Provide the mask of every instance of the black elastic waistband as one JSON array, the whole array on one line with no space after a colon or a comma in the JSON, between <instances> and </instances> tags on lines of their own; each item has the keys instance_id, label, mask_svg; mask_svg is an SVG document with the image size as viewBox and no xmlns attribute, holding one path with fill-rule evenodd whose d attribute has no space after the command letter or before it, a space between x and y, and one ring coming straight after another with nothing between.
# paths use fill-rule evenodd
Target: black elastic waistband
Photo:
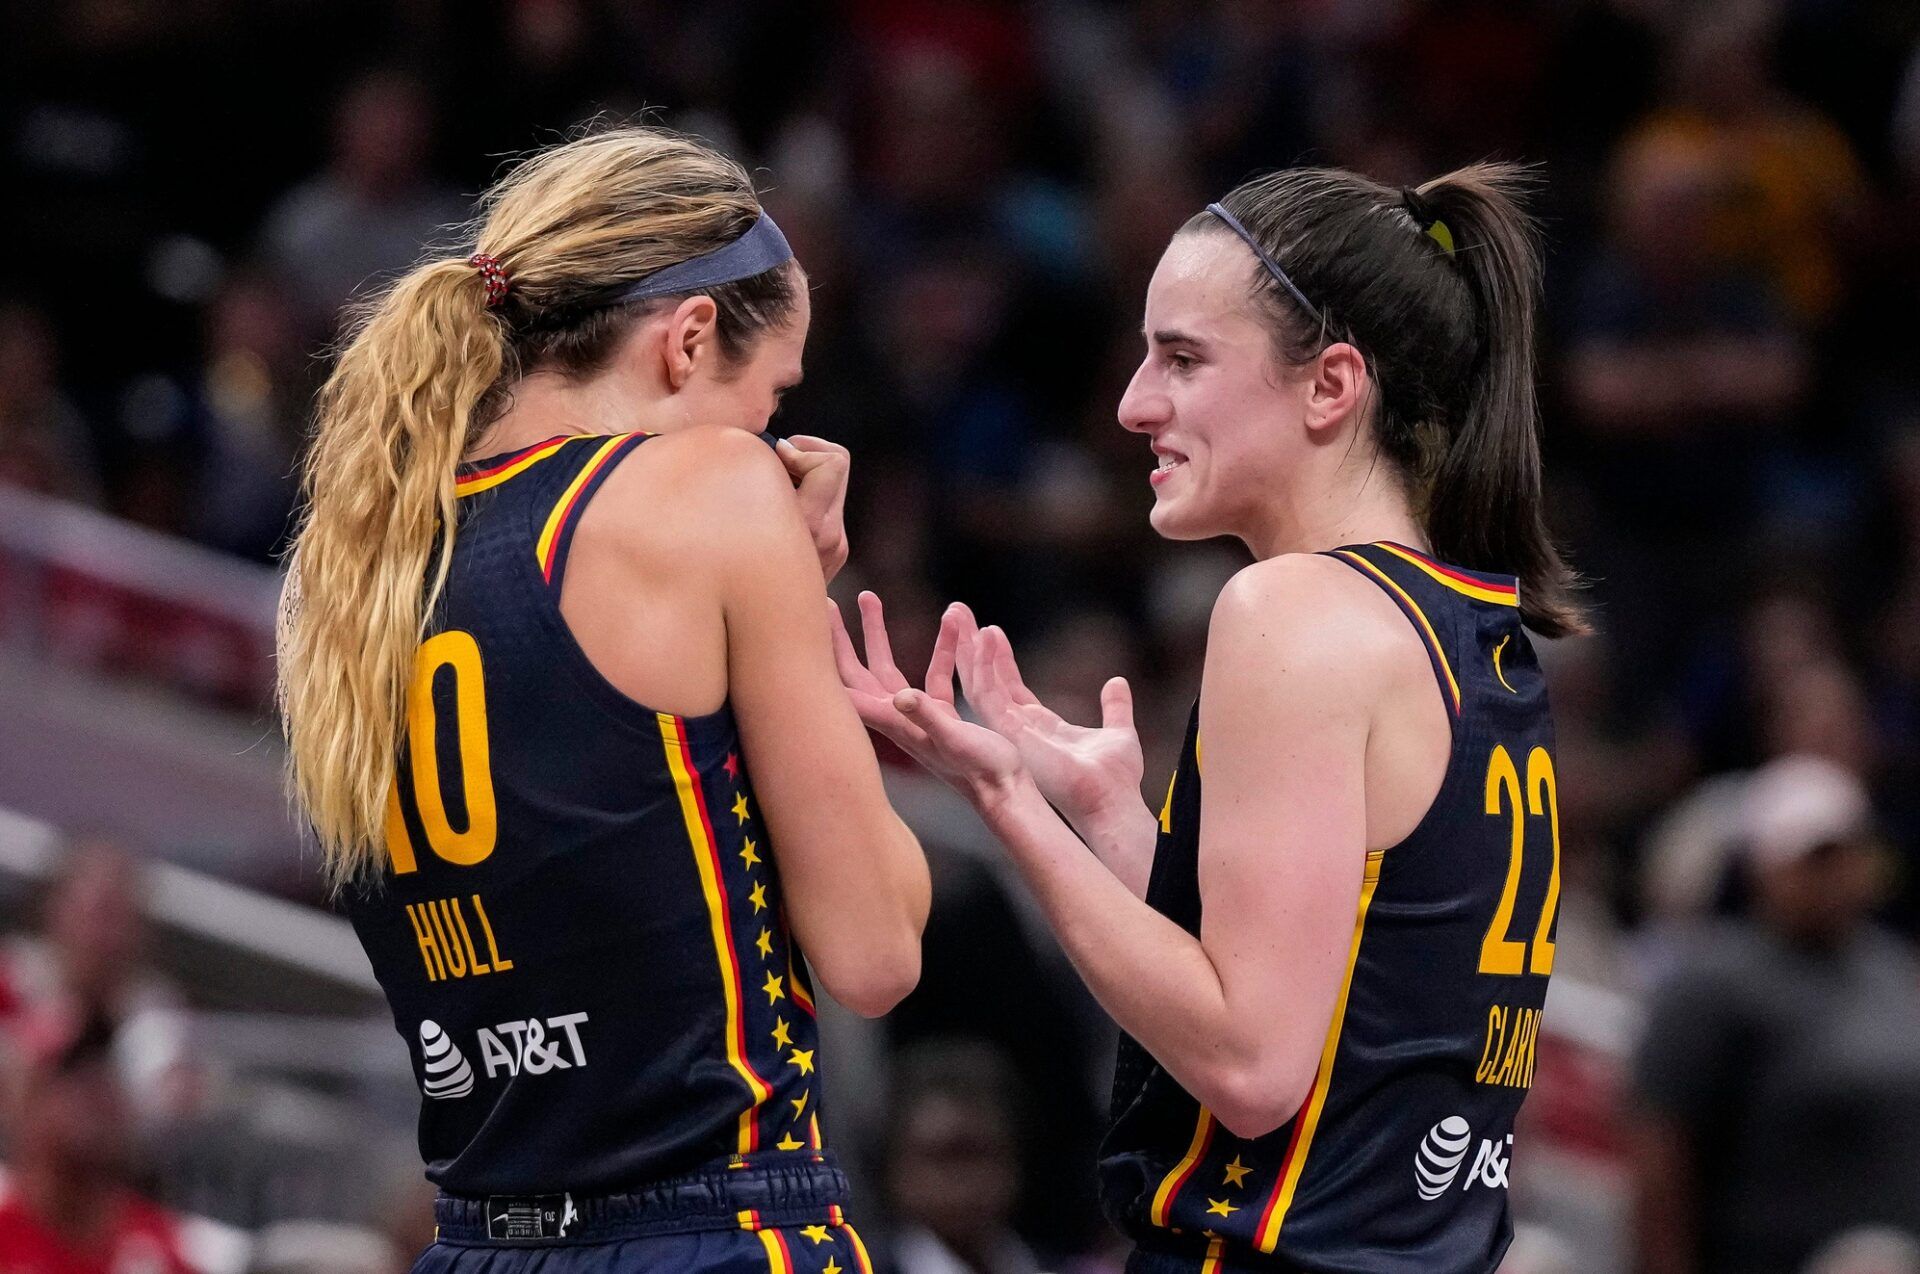
<instances>
[{"instance_id":1,"label":"black elastic waistband","mask_svg":"<svg viewBox=\"0 0 1920 1274\"><path fill-rule=\"evenodd\" d=\"M677 1233L843 1223L849 1183L829 1156L809 1157L803 1161L718 1167L663 1181L634 1192L590 1197L563 1192L542 1195L465 1197L441 1193L435 1204L438 1241L467 1244L557 1244L592 1243Z\"/></svg>"}]
</instances>

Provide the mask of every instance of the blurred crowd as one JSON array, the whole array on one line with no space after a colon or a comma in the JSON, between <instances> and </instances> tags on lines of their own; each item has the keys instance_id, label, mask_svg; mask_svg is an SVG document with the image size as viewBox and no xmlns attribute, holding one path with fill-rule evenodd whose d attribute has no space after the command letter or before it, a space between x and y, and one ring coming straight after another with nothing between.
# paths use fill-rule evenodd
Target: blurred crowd
<instances>
[{"instance_id":1,"label":"blurred crowd","mask_svg":"<svg viewBox=\"0 0 1920 1274\"><path fill-rule=\"evenodd\" d=\"M307 409L343 306L436 245L453 252L473 197L514 155L594 118L652 118L715 141L753 164L816 289L807 378L774 426L845 441L855 454L850 582L887 598L904 661L927 647L939 605L958 597L1012 633L1032 685L1071 718L1091 720L1106 676L1133 679L1153 777L1172 763L1217 585L1243 560L1232 546L1159 544L1147 529L1149 454L1113 417L1135 361L1145 280L1172 229L1235 182L1266 166L1326 162L1408 185L1485 155L1538 161L1549 265L1542 382L1552 519L1599 607L1601 636L1545 649L1559 725L1564 876L1558 972L1647 1004L1645 1040L1623 1080L1624 1145L1642 1196L1632 1245L1648 1271L1887 1274L1920 1269L1920 738L1920 171L1920 8L1904 0L531 0L14 0L0 13L0 478L265 562L285 545ZM892 1027L900 1095L880 1152L901 1274L1018 1274L1098 1248L1083 1166L1097 1134L1099 1028L1066 980L982 1006L979 970L1032 968L1030 942L993 874L963 863L943 872L928 982ZM96 1049L81 1021L28 1072L84 1083ZM1580 1270L1563 1246L1529 1236L1513 1268Z\"/></svg>"}]
</instances>

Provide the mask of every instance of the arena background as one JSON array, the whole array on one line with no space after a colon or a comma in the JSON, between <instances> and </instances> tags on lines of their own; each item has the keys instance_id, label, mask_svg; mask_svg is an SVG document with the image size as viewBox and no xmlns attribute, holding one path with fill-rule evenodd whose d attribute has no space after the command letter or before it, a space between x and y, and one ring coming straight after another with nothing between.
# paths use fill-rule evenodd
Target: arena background
<instances>
[{"instance_id":1,"label":"arena background","mask_svg":"<svg viewBox=\"0 0 1920 1274\"><path fill-rule=\"evenodd\" d=\"M919 651L941 603L959 597L1009 629L1042 696L1085 721L1106 675L1128 673L1141 699L1151 788L1162 785L1197 678L1206 614L1238 551L1152 538L1145 447L1115 425L1151 265L1181 220L1256 169L1322 161L1408 184L1485 155L1538 161L1549 260L1543 379L1552 520L1597 603L1601 635L1545 650L1560 727L1564 877L1558 968L1511 1185L1522 1232L1509 1272L1694 1270L1634 1205L1638 1188L1708 1230L1731 1214L1771 1216L1799 1245L1780 1267L1871 1274L1920 1268L1899 1238L1800 1233L1920 1218L1920 976L1892 982L1879 1036L1756 1038L1716 1089L1712 1145L1737 1161L1764 1101L1778 1170L1701 1162L1721 1184L1675 1195L1650 1166L1646 1114L1666 1096L1642 1029L1710 926L1757 929L1741 870L1745 772L1784 754L1825 756L1866 782L1896 871L1876 921L1903 949L1920 921L1920 323L1920 9L1907 0L1458 0L780 0L9 0L0 13L0 645L0 1021L14 1072L82 1005L110 1010L128 1115L104 1128L60 1127L9 1097L8 1154L71 1136L119 1143L138 1188L185 1216L193 1258L208 1270L401 1271L431 1227L412 1149L409 1062L349 931L327 912L284 800L269 697L272 614L307 412L341 303L441 242L509 157L597 117L652 119L715 141L752 164L816 286L807 379L775 424L853 448L852 563L835 592L877 588ZM1090 1192L1112 1037L969 812L901 766L888 778L935 865L923 987L883 1023L830 1018L828 1127L860 1172L862 1216L902 1274L932 1274L925 1235L949 1238L983 1274L1118 1269ZM1763 1099L1741 1088L1760 1071L1793 1077Z\"/></svg>"}]
</instances>

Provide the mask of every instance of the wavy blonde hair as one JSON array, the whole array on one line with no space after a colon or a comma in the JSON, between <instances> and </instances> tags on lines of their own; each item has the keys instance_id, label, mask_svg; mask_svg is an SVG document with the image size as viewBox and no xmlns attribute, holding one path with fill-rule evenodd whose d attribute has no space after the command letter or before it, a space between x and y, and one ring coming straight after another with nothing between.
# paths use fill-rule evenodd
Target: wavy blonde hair
<instances>
[{"instance_id":1,"label":"wavy blonde hair","mask_svg":"<svg viewBox=\"0 0 1920 1274\"><path fill-rule=\"evenodd\" d=\"M449 575L456 523L456 466L524 371L549 370L584 378L601 370L635 321L670 298L620 305L617 294L637 279L721 246L743 234L762 213L749 176L736 162L691 139L651 127L601 130L540 152L520 164L483 197L471 249L495 257L512 283L506 299L490 309L482 273L465 262L469 252L426 261L353 312L343 351L319 398L316 431L303 468L304 511L291 554L278 631L277 692L289 747L290 786L317 835L333 887L373 874L379 865L415 653ZM760 331L784 322L794 309L793 274L784 267L703 292L715 299L721 350L737 360Z\"/></svg>"}]
</instances>

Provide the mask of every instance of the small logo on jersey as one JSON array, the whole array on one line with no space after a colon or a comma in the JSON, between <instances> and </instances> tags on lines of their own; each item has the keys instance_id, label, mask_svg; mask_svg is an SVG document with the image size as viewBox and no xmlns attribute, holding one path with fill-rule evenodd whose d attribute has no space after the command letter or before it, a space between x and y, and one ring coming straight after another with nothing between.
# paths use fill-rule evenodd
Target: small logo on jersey
<instances>
[{"instance_id":1,"label":"small logo on jersey","mask_svg":"<svg viewBox=\"0 0 1920 1274\"><path fill-rule=\"evenodd\" d=\"M1471 1127L1466 1120L1456 1115L1447 1118L1432 1127L1423 1139L1415 1155L1415 1181L1420 1197L1428 1202L1437 1199L1449 1189L1458 1175L1472 1141Z\"/></svg>"},{"instance_id":2,"label":"small logo on jersey","mask_svg":"<svg viewBox=\"0 0 1920 1274\"><path fill-rule=\"evenodd\" d=\"M566 1236L569 1227L580 1219L569 1193L561 1196L540 1196L520 1198L491 1197L487 1201L488 1237L497 1241L544 1239Z\"/></svg>"},{"instance_id":3,"label":"small logo on jersey","mask_svg":"<svg viewBox=\"0 0 1920 1274\"><path fill-rule=\"evenodd\" d=\"M1501 655L1511 638L1511 633L1503 636L1492 652L1492 663L1495 674L1502 685L1511 693L1518 694L1517 690L1506 680L1501 668Z\"/></svg>"},{"instance_id":4,"label":"small logo on jersey","mask_svg":"<svg viewBox=\"0 0 1920 1274\"><path fill-rule=\"evenodd\" d=\"M419 1027L425 1074L422 1086L426 1098L443 1100L464 1097L472 1092L476 1082L474 1073L468 1061L441 1027L433 1020L423 1020Z\"/></svg>"},{"instance_id":5,"label":"small logo on jersey","mask_svg":"<svg viewBox=\"0 0 1920 1274\"><path fill-rule=\"evenodd\" d=\"M586 1066L586 1058L578 1026L589 1021L586 1012L576 1012L548 1018L500 1023L491 1029L483 1027L478 1030L478 1042L488 1079L503 1071L509 1076L546 1074L551 1071Z\"/></svg>"}]
</instances>

